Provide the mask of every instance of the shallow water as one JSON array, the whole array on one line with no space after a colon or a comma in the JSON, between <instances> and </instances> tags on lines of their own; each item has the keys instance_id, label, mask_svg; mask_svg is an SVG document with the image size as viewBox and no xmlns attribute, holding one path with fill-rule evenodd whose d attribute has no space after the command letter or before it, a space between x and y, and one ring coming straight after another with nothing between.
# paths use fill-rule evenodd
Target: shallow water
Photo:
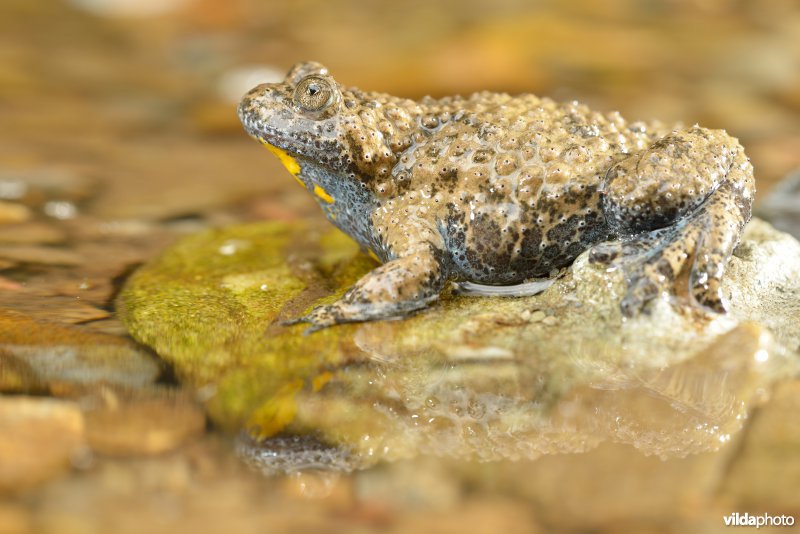
<instances>
[{"instance_id":1,"label":"shallow water","mask_svg":"<svg viewBox=\"0 0 800 534\"><path fill-rule=\"evenodd\" d=\"M278 325L374 266L347 239L329 232L314 203L272 156L246 137L236 119L235 102L253 83L281 76L293 62L315 58L348 84L413 97L492 89L580 99L601 110L619 109L625 117L722 127L741 140L755 165L760 198L800 162L800 80L797 73L800 12L794 2L774 0L754 4L609 1L605 2L407 2L372 6L358 1L318 2L68 0L39 2L5 0L0 9L0 320L0 532L128 532L305 531L711 532L724 529L723 516L735 512L800 515L800 383L796 377L798 302L793 293L765 274L736 297L757 305L690 331L623 323L612 312L590 321L587 309L614 297L613 272L606 293L581 294L587 276L562 278L545 295L499 300L450 295L433 311L402 321L347 326L306 336ZM192 276L218 276L226 298L168 274L152 287L184 292L163 300L167 318L136 318L149 334L131 339L117 303L124 283L144 263L202 237L208 228L222 228L212 264L192 262ZM243 223L267 220L285 223L289 243L247 250ZM759 213L790 231L800 220L785 203L772 201ZM741 272L787 247L740 249ZM245 273L243 257L264 264ZM229 334L246 345L233 350ZM236 313L223 321L219 306ZM259 333L243 337L240 325ZM667 310L663 324L677 324Z\"/></svg>"}]
</instances>

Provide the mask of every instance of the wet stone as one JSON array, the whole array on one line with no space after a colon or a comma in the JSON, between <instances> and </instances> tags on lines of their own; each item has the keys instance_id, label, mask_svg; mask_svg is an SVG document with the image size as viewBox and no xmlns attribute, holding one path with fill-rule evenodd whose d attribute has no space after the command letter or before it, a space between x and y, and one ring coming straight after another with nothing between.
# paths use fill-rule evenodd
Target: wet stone
<instances>
[{"instance_id":1,"label":"wet stone","mask_svg":"<svg viewBox=\"0 0 800 534\"><path fill-rule=\"evenodd\" d=\"M19 287L14 289L0 292L0 308L12 309L25 314L35 319L54 322L76 324L108 318L112 315L107 310L101 309L79 298L62 295L44 295L38 294L25 287Z\"/></svg>"},{"instance_id":2,"label":"wet stone","mask_svg":"<svg viewBox=\"0 0 800 534\"><path fill-rule=\"evenodd\" d=\"M106 319L94 320L82 324L82 329L86 331L96 332L118 336L123 336L127 334L127 331L122 323L115 317L111 317Z\"/></svg>"},{"instance_id":3,"label":"wet stone","mask_svg":"<svg viewBox=\"0 0 800 534\"><path fill-rule=\"evenodd\" d=\"M160 363L144 350L128 340L107 334L86 332L73 328L36 320L26 315L8 310L0 309L0 369L16 369L19 374L23 368L28 381L50 389L56 386L66 384L82 385L111 384L136 388L152 384L161 373Z\"/></svg>"},{"instance_id":4,"label":"wet stone","mask_svg":"<svg viewBox=\"0 0 800 534\"><path fill-rule=\"evenodd\" d=\"M27 263L47 265L72 266L82 265L85 259L79 254L69 249L35 245L13 244L0 247L0 258L21 263Z\"/></svg>"},{"instance_id":5,"label":"wet stone","mask_svg":"<svg viewBox=\"0 0 800 534\"><path fill-rule=\"evenodd\" d=\"M186 394L173 391L151 389L135 391L116 391L110 388L104 388L93 395L83 398L81 402L85 414L87 440L93 451L103 455L126 456L160 454L176 449L187 441L198 436L205 429L205 417L201 408Z\"/></svg>"},{"instance_id":6,"label":"wet stone","mask_svg":"<svg viewBox=\"0 0 800 534\"><path fill-rule=\"evenodd\" d=\"M66 238L66 233L61 229L54 225L37 222L30 222L22 224L14 224L0 225L0 243L24 243L53 244L62 243Z\"/></svg>"},{"instance_id":7,"label":"wet stone","mask_svg":"<svg viewBox=\"0 0 800 534\"><path fill-rule=\"evenodd\" d=\"M181 381L206 395L211 420L228 430L244 429L251 441L244 456L267 472L303 469L303 449L275 440L312 437L328 455L331 470L364 467L383 461L414 458L420 454L486 461L534 459L553 454L587 452L605 443L631 446L648 457L677 458L720 450L737 436L751 410L766 400L774 384L798 373L800 281L800 242L754 219L732 261L722 289L731 296L731 314L715 315L682 305L678 299L658 301L650 314L623 321L618 305L624 291L622 274L591 263L584 253L565 274L538 295L515 298L485 298L448 294L432 307L405 320L343 325L302 336L303 326L285 327L280 322L337 296L374 265L336 232L295 224L260 223L205 232L183 240L134 274L118 298L121 317L133 336L171 363Z\"/></svg>"},{"instance_id":8,"label":"wet stone","mask_svg":"<svg viewBox=\"0 0 800 534\"><path fill-rule=\"evenodd\" d=\"M43 391L46 389L33 370L25 362L13 357L9 354L0 352L0 393L30 393Z\"/></svg>"},{"instance_id":9,"label":"wet stone","mask_svg":"<svg viewBox=\"0 0 800 534\"><path fill-rule=\"evenodd\" d=\"M17 397L0 397L0 494L23 491L54 477L68 469L74 462L78 462L86 454L83 416L75 403L65 401L21 396Z\"/></svg>"},{"instance_id":10,"label":"wet stone","mask_svg":"<svg viewBox=\"0 0 800 534\"><path fill-rule=\"evenodd\" d=\"M4 225L12 223L18 223L26 221L30 219L32 215L30 209L24 205L17 203L4 201L0 200L0 224Z\"/></svg>"}]
</instances>

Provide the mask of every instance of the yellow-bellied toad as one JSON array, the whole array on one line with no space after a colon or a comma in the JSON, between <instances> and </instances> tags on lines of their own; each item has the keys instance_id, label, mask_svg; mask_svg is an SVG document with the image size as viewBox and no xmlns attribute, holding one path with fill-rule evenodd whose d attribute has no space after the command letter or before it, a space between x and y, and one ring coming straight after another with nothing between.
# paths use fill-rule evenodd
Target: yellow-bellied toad
<instances>
[{"instance_id":1,"label":"yellow-bellied toad","mask_svg":"<svg viewBox=\"0 0 800 534\"><path fill-rule=\"evenodd\" d=\"M313 329L340 323L401 316L424 307L437 297L448 279L490 285L513 285L569 265L582 251L594 246L592 260L622 264L628 285L621 307L625 316L635 315L657 296L673 291L681 273L688 273L689 295L696 303L721 313L726 309L719 282L750 213L755 188L752 168L737 140L723 131L694 127L670 130L654 124L628 123L616 113L599 113L575 102L563 104L535 96L482 92L467 97L427 98L417 101L342 87L316 62L293 66L283 83L258 85L243 97L238 114L248 133L268 146L306 188L314 193L327 218L384 262L352 286L337 302L317 308L299 320L311 323Z\"/></svg>"}]
</instances>

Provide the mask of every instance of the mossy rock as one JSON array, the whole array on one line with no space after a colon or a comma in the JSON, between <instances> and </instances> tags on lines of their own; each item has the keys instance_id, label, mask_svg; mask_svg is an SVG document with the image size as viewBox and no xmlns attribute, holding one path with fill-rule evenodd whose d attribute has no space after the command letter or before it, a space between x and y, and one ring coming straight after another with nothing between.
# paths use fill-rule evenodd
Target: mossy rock
<instances>
[{"instance_id":1,"label":"mossy rock","mask_svg":"<svg viewBox=\"0 0 800 534\"><path fill-rule=\"evenodd\" d=\"M739 254L732 259L725 288L731 296L734 313L724 316L707 314L677 302L659 301L648 315L625 321L618 310L624 286L621 274L589 263L584 253L547 291L532 297L484 298L455 295L447 290L436 304L406 319L342 325L303 336L305 325L285 326L281 323L338 296L376 264L339 231L307 224L259 223L208 231L186 238L134 273L119 296L119 313L132 335L172 364L180 380L207 397L208 412L216 424L230 431L245 428L259 440L282 433L313 436L346 449L365 462L410 456L423 452L490 459L532 457L545 453L586 450L605 440L635 444L648 454L679 455L718 448L723 442L707 428L728 434L739 429L745 412L772 381L796 372L796 355L785 348L798 346L798 308L778 305L789 295L800 296L800 243L757 220L750 226ZM767 323L779 339L776 343L769 331L753 321Z\"/></svg>"},{"instance_id":2,"label":"mossy rock","mask_svg":"<svg viewBox=\"0 0 800 534\"><path fill-rule=\"evenodd\" d=\"M374 265L368 257L360 255L354 243L336 231L319 232L304 225L261 223L208 231L186 238L132 275L118 300L120 317L137 340L151 347L174 367L181 381L196 388L214 392L208 409L215 422L228 429L240 428L254 412L260 416L264 434L270 434L283 426L291 409L281 399L324 370L341 362L343 353L340 347L345 329L330 329L313 336L302 336L302 327L282 328L275 321L291 317L310 305L317 296L331 292L325 276L349 285ZM272 405L277 421L262 420Z\"/></svg>"}]
</instances>

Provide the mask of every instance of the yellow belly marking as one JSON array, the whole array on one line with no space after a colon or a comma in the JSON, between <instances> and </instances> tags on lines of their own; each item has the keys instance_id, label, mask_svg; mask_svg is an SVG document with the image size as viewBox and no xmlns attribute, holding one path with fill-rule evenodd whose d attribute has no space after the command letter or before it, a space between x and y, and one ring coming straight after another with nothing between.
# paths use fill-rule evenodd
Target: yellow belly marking
<instances>
[{"instance_id":1,"label":"yellow belly marking","mask_svg":"<svg viewBox=\"0 0 800 534\"><path fill-rule=\"evenodd\" d=\"M323 188L318 185L315 185L313 191L315 195L325 202L330 204L334 202L334 200Z\"/></svg>"},{"instance_id":2,"label":"yellow belly marking","mask_svg":"<svg viewBox=\"0 0 800 534\"><path fill-rule=\"evenodd\" d=\"M299 177L300 170L300 166L297 161L284 150L270 144L262 139L261 141L269 151L276 155L285 168L292 174L301 186L305 187L305 185Z\"/></svg>"}]
</instances>

